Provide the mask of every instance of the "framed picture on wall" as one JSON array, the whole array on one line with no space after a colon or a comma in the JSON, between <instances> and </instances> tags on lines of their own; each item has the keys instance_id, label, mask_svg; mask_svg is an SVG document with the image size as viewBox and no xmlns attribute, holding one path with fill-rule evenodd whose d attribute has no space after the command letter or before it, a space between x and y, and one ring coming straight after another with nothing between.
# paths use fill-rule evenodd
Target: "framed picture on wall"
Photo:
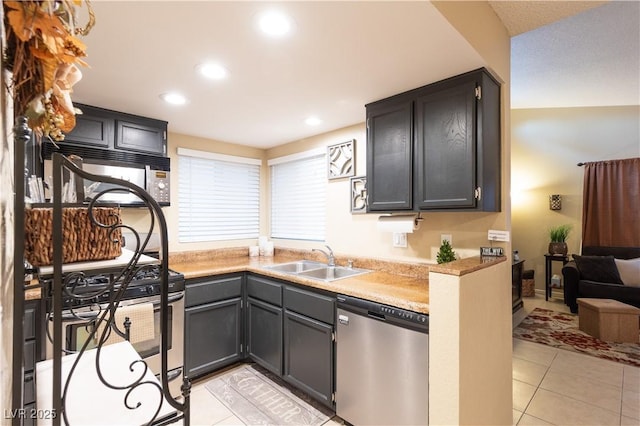
<instances>
[{"instance_id":1,"label":"framed picture on wall","mask_svg":"<svg viewBox=\"0 0 640 426\"><path fill-rule=\"evenodd\" d=\"M328 180L355 176L355 139L348 141L328 146L328 150L327 154L328 160Z\"/></svg>"},{"instance_id":2,"label":"framed picture on wall","mask_svg":"<svg viewBox=\"0 0 640 426\"><path fill-rule=\"evenodd\" d=\"M357 177L352 177L350 180L350 186L351 196L350 198L351 202L351 206L350 210L352 214L366 213L367 207L366 179L366 176L361 176Z\"/></svg>"}]
</instances>

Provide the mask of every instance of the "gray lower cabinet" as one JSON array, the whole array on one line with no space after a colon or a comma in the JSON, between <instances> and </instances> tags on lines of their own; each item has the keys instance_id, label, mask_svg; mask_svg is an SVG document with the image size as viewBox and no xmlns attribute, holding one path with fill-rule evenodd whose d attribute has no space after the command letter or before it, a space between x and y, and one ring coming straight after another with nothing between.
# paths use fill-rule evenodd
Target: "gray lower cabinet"
<instances>
[{"instance_id":1,"label":"gray lower cabinet","mask_svg":"<svg viewBox=\"0 0 640 426\"><path fill-rule=\"evenodd\" d=\"M282 375L282 343L283 339L282 324L283 315L281 308L269 304L249 297L247 305L248 311L248 319L247 348L249 358L275 374Z\"/></svg>"},{"instance_id":2,"label":"gray lower cabinet","mask_svg":"<svg viewBox=\"0 0 640 426\"><path fill-rule=\"evenodd\" d=\"M247 328L246 339L248 357L270 371L278 375L282 375L283 361L282 349L283 335L282 284L277 281L250 274L247 278Z\"/></svg>"},{"instance_id":3,"label":"gray lower cabinet","mask_svg":"<svg viewBox=\"0 0 640 426\"><path fill-rule=\"evenodd\" d=\"M284 290L284 367L283 378L330 408L334 408L334 392L335 384L334 369L335 353L334 332L335 310L335 298L287 285Z\"/></svg>"},{"instance_id":4,"label":"gray lower cabinet","mask_svg":"<svg viewBox=\"0 0 640 426\"><path fill-rule=\"evenodd\" d=\"M24 342L23 363L24 361L23 392L23 406L25 410L25 415L23 425L35 425L37 421L36 410L36 387L35 364L44 358L42 351L43 343L42 345L43 334L42 329L43 325L42 316L42 300L31 300L25 302L23 322Z\"/></svg>"},{"instance_id":5,"label":"gray lower cabinet","mask_svg":"<svg viewBox=\"0 0 640 426\"><path fill-rule=\"evenodd\" d=\"M192 378L206 374L239 361L244 357L242 344L243 340L243 326L242 291L243 273L229 276L201 278L186 281L185 308L185 369L188 376Z\"/></svg>"},{"instance_id":6,"label":"gray lower cabinet","mask_svg":"<svg viewBox=\"0 0 640 426\"><path fill-rule=\"evenodd\" d=\"M335 295L317 290L309 290L281 281L249 273L187 280L185 302L185 368L190 378L198 377L247 358L277 375L328 407L334 409L335 371L335 344L334 333L336 300Z\"/></svg>"}]
</instances>

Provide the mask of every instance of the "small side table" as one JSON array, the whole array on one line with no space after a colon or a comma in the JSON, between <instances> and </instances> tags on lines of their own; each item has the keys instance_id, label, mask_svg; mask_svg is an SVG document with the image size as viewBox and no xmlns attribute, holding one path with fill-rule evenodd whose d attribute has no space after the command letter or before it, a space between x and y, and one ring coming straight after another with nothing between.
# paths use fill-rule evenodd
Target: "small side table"
<instances>
[{"instance_id":1,"label":"small side table","mask_svg":"<svg viewBox=\"0 0 640 426\"><path fill-rule=\"evenodd\" d=\"M565 255L549 254L545 254L545 300L547 301L551 294L551 290L552 266L552 261L562 261L563 266L569 261L569 257Z\"/></svg>"},{"instance_id":2,"label":"small side table","mask_svg":"<svg viewBox=\"0 0 640 426\"><path fill-rule=\"evenodd\" d=\"M523 272L524 260L519 260L512 263L512 313L518 310L523 306L522 295L522 278Z\"/></svg>"}]
</instances>

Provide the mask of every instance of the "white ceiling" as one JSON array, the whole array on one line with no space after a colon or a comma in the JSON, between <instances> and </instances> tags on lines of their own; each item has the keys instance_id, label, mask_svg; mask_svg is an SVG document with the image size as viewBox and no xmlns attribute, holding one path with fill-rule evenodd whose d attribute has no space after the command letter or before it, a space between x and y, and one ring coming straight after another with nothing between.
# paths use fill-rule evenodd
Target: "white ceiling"
<instances>
[{"instance_id":1,"label":"white ceiling","mask_svg":"<svg viewBox=\"0 0 640 426\"><path fill-rule=\"evenodd\" d=\"M84 78L74 87L73 101L165 120L171 132L263 148L267 148L364 121L366 103L485 65L482 59L429 2L293 2L141 1L137 2L93 1L97 24L86 39L89 69L83 69ZM563 27L559 31L580 31L577 36L554 32L553 24L513 38L512 107L528 107L527 100L540 97L558 103L562 96L556 85L567 89L567 82L578 82L585 56L582 42L600 42L596 30L625 41L603 49L602 43L596 44L603 54L621 55L626 48L625 62L591 60L587 65L607 70L590 72L608 78L600 82L606 93L618 93L614 86L628 84L629 72L619 79L616 63L636 71L635 104L638 104L638 46L627 40L638 34L638 7L631 12L618 7L607 14L606 25L594 25L592 19ZM258 14L271 7L285 11L295 20L291 36L279 40L267 39L256 31L255 21ZM207 81L194 72L196 65L206 61L220 61L229 69L229 77L223 81ZM178 90L190 100L183 106L170 106L161 101L159 94ZM303 120L312 114L321 117L323 124L309 128ZM627 85L626 102L634 102ZM623 13L616 18L609 18L610 13ZM588 30L580 29L582 25L590 25ZM591 11L603 10L607 5Z\"/></svg>"},{"instance_id":2,"label":"white ceiling","mask_svg":"<svg viewBox=\"0 0 640 426\"><path fill-rule=\"evenodd\" d=\"M613 1L559 21L513 37L511 49L511 107L515 109L530 108L640 105L640 1Z\"/></svg>"}]
</instances>

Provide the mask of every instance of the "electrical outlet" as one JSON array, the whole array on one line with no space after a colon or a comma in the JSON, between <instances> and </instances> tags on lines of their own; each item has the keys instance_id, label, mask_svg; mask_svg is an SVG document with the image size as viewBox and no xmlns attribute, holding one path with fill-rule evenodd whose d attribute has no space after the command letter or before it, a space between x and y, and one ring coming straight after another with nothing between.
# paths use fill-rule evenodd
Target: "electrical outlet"
<instances>
[{"instance_id":1,"label":"electrical outlet","mask_svg":"<svg viewBox=\"0 0 640 426\"><path fill-rule=\"evenodd\" d=\"M508 242L510 238L510 234L508 231L496 230L489 230L488 233L488 240L493 241L499 241Z\"/></svg>"},{"instance_id":2,"label":"electrical outlet","mask_svg":"<svg viewBox=\"0 0 640 426\"><path fill-rule=\"evenodd\" d=\"M393 233L393 247L407 248L407 234L405 233Z\"/></svg>"},{"instance_id":3,"label":"electrical outlet","mask_svg":"<svg viewBox=\"0 0 640 426\"><path fill-rule=\"evenodd\" d=\"M441 234L440 240L441 244L443 241L447 241L451 246L452 244L452 235L450 234Z\"/></svg>"}]
</instances>

